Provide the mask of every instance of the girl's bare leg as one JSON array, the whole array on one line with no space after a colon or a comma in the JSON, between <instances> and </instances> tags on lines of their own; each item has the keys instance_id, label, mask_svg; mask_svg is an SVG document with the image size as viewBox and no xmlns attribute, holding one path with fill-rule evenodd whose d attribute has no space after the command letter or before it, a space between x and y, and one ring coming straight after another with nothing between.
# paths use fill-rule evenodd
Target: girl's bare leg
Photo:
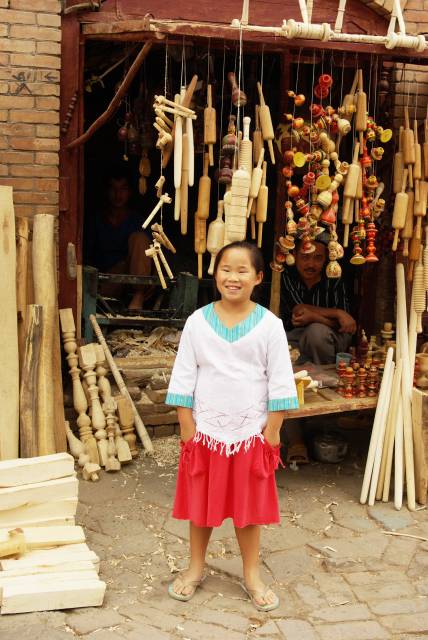
<instances>
[{"instance_id":1,"label":"girl's bare leg","mask_svg":"<svg viewBox=\"0 0 428 640\"><path fill-rule=\"evenodd\" d=\"M260 526L256 525L248 525L247 527L241 528L235 527L236 536L240 548L243 565L243 569L244 583L249 591L259 591L264 592L266 587L260 577L259 557L260 543ZM269 589L263 598L257 598L257 603L261 605L273 603L276 599L275 594Z\"/></svg>"},{"instance_id":2,"label":"girl's bare leg","mask_svg":"<svg viewBox=\"0 0 428 640\"><path fill-rule=\"evenodd\" d=\"M193 590L192 586L183 586L183 583L190 583L199 580L202 576L204 571L206 550L212 532L212 528L198 527L190 521L190 561L188 569L180 574L180 579L173 583L173 588L176 593L183 595L187 595Z\"/></svg>"}]
</instances>

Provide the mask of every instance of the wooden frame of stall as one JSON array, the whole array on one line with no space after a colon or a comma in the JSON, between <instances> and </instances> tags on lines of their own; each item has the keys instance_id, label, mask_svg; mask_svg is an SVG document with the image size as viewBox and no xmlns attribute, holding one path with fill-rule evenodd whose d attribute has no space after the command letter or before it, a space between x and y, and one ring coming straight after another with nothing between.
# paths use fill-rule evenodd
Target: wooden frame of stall
<instances>
[{"instance_id":1,"label":"wooden frame of stall","mask_svg":"<svg viewBox=\"0 0 428 640\"><path fill-rule=\"evenodd\" d=\"M60 271L60 307L72 307L79 317L82 306L82 255L84 171L83 145L68 149L68 145L89 127L84 123L84 68L85 46L88 39L117 40L125 42L145 42L162 43L167 36L169 42L182 42L183 36L196 41L211 38L213 49L216 42L236 41L239 36L238 28L229 26L232 20L242 16L242 0L221 0L213 5L205 1L190 5L181 0L172 5L151 0L145 3L145 16L141 15L140 3L136 0L106 0L96 12L67 12L62 21L62 41L61 106L60 191L59 251ZM407 60L414 62L428 59L428 50L419 53L405 49L387 51L384 46L374 44L309 40L288 40L273 34L254 31L248 26L242 34L245 50L263 50L281 53L280 95L284 95L289 83L292 56L300 49L351 52L357 51L362 56L379 55L384 59ZM357 0L348 0L342 31L384 35L387 28L387 21ZM297 0L286 0L276 12L267 1L250 6L250 22L262 26L280 24L284 18L301 19ZM315 2L312 19L313 23L325 22L334 24L337 12L337 0L328 0L321 3ZM279 226L285 187L283 180L278 180L275 221L275 234ZM69 259L75 252L77 267L75 272L69 269ZM217 23L219 14L224 17L224 23ZM180 18L174 19L173 11Z\"/></svg>"}]
</instances>

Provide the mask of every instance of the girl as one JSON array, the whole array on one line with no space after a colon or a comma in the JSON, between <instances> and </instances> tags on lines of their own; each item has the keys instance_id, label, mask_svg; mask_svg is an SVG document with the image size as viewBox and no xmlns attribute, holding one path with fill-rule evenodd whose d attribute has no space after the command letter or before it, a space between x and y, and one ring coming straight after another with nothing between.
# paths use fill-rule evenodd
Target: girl
<instances>
[{"instance_id":1,"label":"girl","mask_svg":"<svg viewBox=\"0 0 428 640\"><path fill-rule=\"evenodd\" d=\"M265 308L252 301L253 291L263 280L263 260L259 249L246 242L233 242L222 249L217 255L214 268L214 277L221 299L194 312L185 323L165 402L177 407L181 433L181 449L173 517L190 520L190 563L188 569L169 585L168 592L171 597L183 601L189 601L203 578L206 550L213 527L220 526L225 518L232 518L243 561L244 587L257 610L269 611L279 606L279 598L260 579L259 568L260 524L280 523L275 475L279 460L280 429L284 418L284 410L299 407L286 337L281 320Z\"/></svg>"}]
</instances>

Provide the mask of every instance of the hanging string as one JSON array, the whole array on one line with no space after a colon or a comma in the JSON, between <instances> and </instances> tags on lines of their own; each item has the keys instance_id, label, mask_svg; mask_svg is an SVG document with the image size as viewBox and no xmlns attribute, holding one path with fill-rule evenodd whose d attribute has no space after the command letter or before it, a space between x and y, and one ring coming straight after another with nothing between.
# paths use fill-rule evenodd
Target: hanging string
<instances>
[{"instance_id":1,"label":"hanging string","mask_svg":"<svg viewBox=\"0 0 428 640\"><path fill-rule=\"evenodd\" d=\"M223 134L223 113L224 97L225 75L225 67L226 47L225 40L223 43L223 55L222 78L221 106L220 115L220 125L219 148L219 158L218 171L220 171L220 167L222 155L221 154ZM220 183L217 179L217 201L221 200L220 199Z\"/></svg>"},{"instance_id":2,"label":"hanging string","mask_svg":"<svg viewBox=\"0 0 428 640\"><path fill-rule=\"evenodd\" d=\"M343 94L344 78L345 58L345 54L343 51L342 58L342 64L341 79L340 98L340 105L342 105L343 101Z\"/></svg>"},{"instance_id":3,"label":"hanging string","mask_svg":"<svg viewBox=\"0 0 428 640\"><path fill-rule=\"evenodd\" d=\"M377 105L378 91L379 69L379 56L376 56L375 67L375 78L374 99L374 108L373 113L374 121L377 122Z\"/></svg>"},{"instance_id":4,"label":"hanging string","mask_svg":"<svg viewBox=\"0 0 428 640\"><path fill-rule=\"evenodd\" d=\"M208 43L207 62L207 86L210 82L210 41L211 41L209 37L208 39Z\"/></svg>"},{"instance_id":5,"label":"hanging string","mask_svg":"<svg viewBox=\"0 0 428 640\"><path fill-rule=\"evenodd\" d=\"M312 138L313 118L313 112L310 108L310 132L309 139L310 145L309 152L312 156L313 146ZM313 52L312 79L312 87L311 91L313 96L313 94L315 83L315 49ZM313 190L309 189L309 207L312 203L312 191ZM310 164L309 167L310 170Z\"/></svg>"},{"instance_id":6,"label":"hanging string","mask_svg":"<svg viewBox=\"0 0 428 640\"><path fill-rule=\"evenodd\" d=\"M368 97L368 103L367 101L368 106L368 110L370 113L371 97L372 75L373 59L373 55L371 52L370 59L370 69L369 78Z\"/></svg>"},{"instance_id":7,"label":"hanging string","mask_svg":"<svg viewBox=\"0 0 428 640\"><path fill-rule=\"evenodd\" d=\"M239 48L238 71L238 96L240 96L241 86L242 62L243 33L242 24L239 30ZM237 152L239 158L240 140L239 135L240 127L241 111L240 98L238 98L237 115L237 125L236 132Z\"/></svg>"},{"instance_id":8,"label":"hanging string","mask_svg":"<svg viewBox=\"0 0 428 640\"><path fill-rule=\"evenodd\" d=\"M261 66L261 70L260 83L263 89L264 68L264 50L265 46L263 43L262 47Z\"/></svg>"},{"instance_id":9,"label":"hanging string","mask_svg":"<svg viewBox=\"0 0 428 640\"><path fill-rule=\"evenodd\" d=\"M352 118L352 154L353 154L355 146L355 131L356 117ZM356 53L355 58L355 70L356 74L358 72L359 62L358 53Z\"/></svg>"},{"instance_id":10,"label":"hanging string","mask_svg":"<svg viewBox=\"0 0 428 640\"><path fill-rule=\"evenodd\" d=\"M414 120L418 119L417 118L418 99L419 89L419 84L417 80L416 81L416 96L415 103L414 116Z\"/></svg>"}]
</instances>

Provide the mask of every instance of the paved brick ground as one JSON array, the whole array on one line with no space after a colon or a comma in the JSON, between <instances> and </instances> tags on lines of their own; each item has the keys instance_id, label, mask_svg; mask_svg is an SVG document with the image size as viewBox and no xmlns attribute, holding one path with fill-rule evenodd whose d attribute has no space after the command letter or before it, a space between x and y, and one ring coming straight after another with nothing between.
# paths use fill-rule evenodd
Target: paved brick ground
<instances>
[{"instance_id":1,"label":"paved brick ground","mask_svg":"<svg viewBox=\"0 0 428 640\"><path fill-rule=\"evenodd\" d=\"M296 472L280 470L278 476L281 513L281 527L264 527L262 551L264 575L267 581L272 582L281 598L281 607L270 614L261 614L251 606L240 586L241 566L233 530L229 522L215 531L209 548L208 577L191 602L186 604L171 600L165 592L175 570L185 566L187 558L187 524L173 520L170 515L175 479L175 464L158 467L154 460L145 458L114 475L103 474L99 484L80 482L79 522L85 526L89 544L101 557L101 575L108 585L103 608L3 616L0 620L0 640L70 640L71 635L87 640L107 640L111 639L148 640L188 639L193 640L243 640L247 638L317 640L420 640L428 637L428 543L410 538L389 536L382 533L388 530L428 537L427 510L410 513L405 507L398 513L390 503L367 508L358 502L363 470L362 458L352 457L343 465L310 464ZM177 437L171 437L171 447L178 447Z\"/></svg>"}]
</instances>

